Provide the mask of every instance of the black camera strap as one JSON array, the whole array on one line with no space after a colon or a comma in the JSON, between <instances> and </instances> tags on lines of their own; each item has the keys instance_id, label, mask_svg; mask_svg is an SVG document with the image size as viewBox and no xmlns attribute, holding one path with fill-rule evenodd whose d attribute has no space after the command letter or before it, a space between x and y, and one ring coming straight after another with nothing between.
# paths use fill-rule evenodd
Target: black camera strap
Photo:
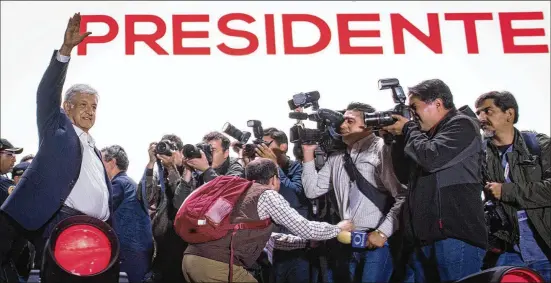
<instances>
[{"instance_id":1,"label":"black camera strap","mask_svg":"<svg viewBox=\"0 0 551 283\"><path fill-rule=\"evenodd\" d=\"M356 183L358 190L376 206L384 215L379 221L376 228L380 226L384 220L386 215L390 209L394 202L392 197L389 198L389 194L382 192L365 179L354 164L348 152L346 150L343 157L344 161L344 167L351 181ZM386 200L384 203L380 200Z\"/></svg>"}]
</instances>

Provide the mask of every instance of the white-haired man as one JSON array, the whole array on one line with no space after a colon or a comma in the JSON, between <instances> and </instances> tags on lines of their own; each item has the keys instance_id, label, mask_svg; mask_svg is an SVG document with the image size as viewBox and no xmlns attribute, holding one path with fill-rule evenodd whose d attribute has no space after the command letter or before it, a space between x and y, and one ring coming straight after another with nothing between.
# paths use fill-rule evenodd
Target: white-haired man
<instances>
[{"instance_id":1,"label":"white-haired man","mask_svg":"<svg viewBox=\"0 0 551 283\"><path fill-rule=\"evenodd\" d=\"M49 65L39 85L37 93L37 121L40 147L35 157L13 192L0 208L0 261L4 258L11 248L13 240L21 236L23 231L38 231L33 235L39 235L34 240L37 251L37 258L40 258L45 242L56 225L63 220L74 215L88 215L107 222L111 215L111 186L102 162L101 155L88 131L92 128L95 122L98 99L97 92L89 86L81 84L74 85L67 90L61 110L61 94L72 49L91 33L80 34L80 14L76 14L69 20L62 47L54 52Z\"/></svg>"}]
</instances>

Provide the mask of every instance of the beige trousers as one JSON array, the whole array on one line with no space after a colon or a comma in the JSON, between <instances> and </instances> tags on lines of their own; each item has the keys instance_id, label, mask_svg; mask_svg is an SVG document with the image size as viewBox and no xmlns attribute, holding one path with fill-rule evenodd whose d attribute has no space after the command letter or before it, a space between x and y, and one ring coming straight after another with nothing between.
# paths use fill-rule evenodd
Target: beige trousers
<instances>
[{"instance_id":1,"label":"beige trousers","mask_svg":"<svg viewBox=\"0 0 551 283\"><path fill-rule=\"evenodd\" d=\"M194 255L188 255L190 254L184 256L182 263L182 268L183 274L187 282L193 283L228 282L229 274L229 264ZM258 281L246 270L243 267L233 264L233 282L250 283L258 283Z\"/></svg>"}]
</instances>

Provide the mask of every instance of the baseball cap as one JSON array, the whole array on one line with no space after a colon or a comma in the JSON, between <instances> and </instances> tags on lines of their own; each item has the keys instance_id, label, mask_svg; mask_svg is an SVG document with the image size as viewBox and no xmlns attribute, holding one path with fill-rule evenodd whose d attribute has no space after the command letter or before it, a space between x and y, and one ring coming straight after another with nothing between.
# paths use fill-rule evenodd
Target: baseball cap
<instances>
[{"instance_id":1,"label":"baseball cap","mask_svg":"<svg viewBox=\"0 0 551 283\"><path fill-rule=\"evenodd\" d=\"M12 178L16 177L14 176L19 176L23 175L24 171L27 169L30 164L29 162L23 162L14 166L12 170Z\"/></svg>"},{"instance_id":2,"label":"baseball cap","mask_svg":"<svg viewBox=\"0 0 551 283\"><path fill-rule=\"evenodd\" d=\"M2 138L1 140L0 138L0 151L6 151L11 152L15 154L19 154L23 152L23 148L17 148L12 145L7 139Z\"/></svg>"}]
</instances>

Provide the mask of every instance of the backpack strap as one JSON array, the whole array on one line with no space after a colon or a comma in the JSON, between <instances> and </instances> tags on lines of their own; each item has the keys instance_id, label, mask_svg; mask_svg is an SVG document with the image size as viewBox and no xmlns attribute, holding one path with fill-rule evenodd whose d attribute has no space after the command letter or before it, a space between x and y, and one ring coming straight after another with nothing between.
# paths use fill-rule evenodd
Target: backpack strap
<instances>
[{"instance_id":1,"label":"backpack strap","mask_svg":"<svg viewBox=\"0 0 551 283\"><path fill-rule=\"evenodd\" d=\"M536 155L541 158L541 148L538 142L537 143L537 138L536 133L528 132L521 132L521 134L523 138L525 143L529 150L531 154Z\"/></svg>"},{"instance_id":2,"label":"backpack strap","mask_svg":"<svg viewBox=\"0 0 551 283\"><path fill-rule=\"evenodd\" d=\"M234 251L234 247L233 243L234 237L239 230L245 230L260 229L268 227L271 223L271 219L269 218L263 220L247 222L233 224L229 224L223 228L230 228L227 230L233 230L231 235L230 244L230 256L229 271L229 275L228 282L231 283L233 282L233 273Z\"/></svg>"}]
</instances>

